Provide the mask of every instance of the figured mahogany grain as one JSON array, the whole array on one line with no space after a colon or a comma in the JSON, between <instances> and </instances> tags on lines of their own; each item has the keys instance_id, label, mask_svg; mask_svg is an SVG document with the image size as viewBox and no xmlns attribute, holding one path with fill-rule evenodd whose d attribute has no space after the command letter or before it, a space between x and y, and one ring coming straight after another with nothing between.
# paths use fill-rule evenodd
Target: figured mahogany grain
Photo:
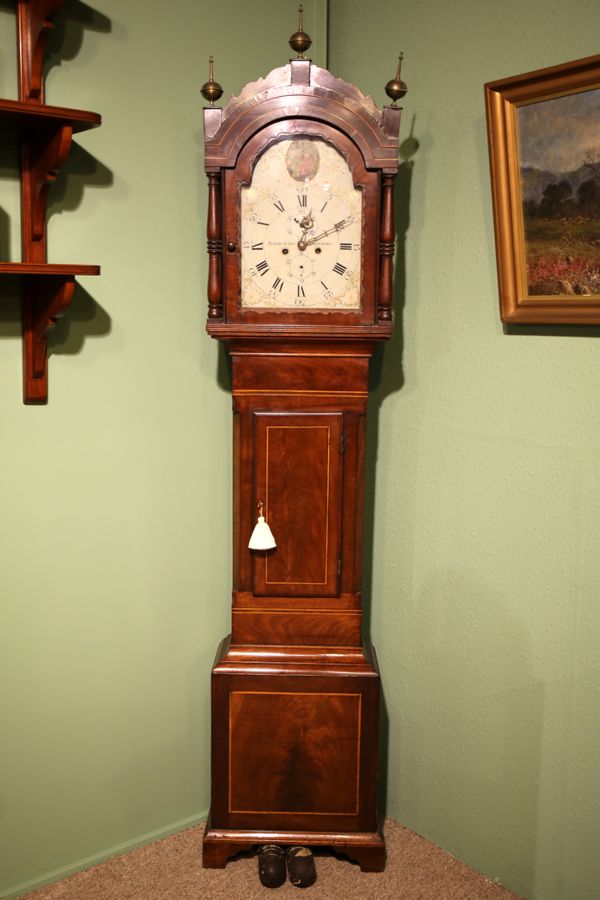
<instances>
[{"instance_id":1,"label":"figured mahogany grain","mask_svg":"<svg viewBox=\"0 0 600 900\"><path fill-rule=\"evenodd\" d=\"M277 609L270 607L262 609L244 610L234 609L232 613L232 639L237 644L273 644L283 646L297 645L320 646L361 646L361 611L345 611L316 609L292 610L287 603L285 608Z\"/></svg>"},{"instance_id":2,"label":"figured mahogany grain","mask_svg":"<svg viewBox=\"0 0 600 900\"><path fill-rule=\"evenodd\" d=\"M255 506L262 499L267 520L278 544L272 551L254 553L254 595L313 596L334 596L339 594L341 527L341 479L343 413L256 412L254 416L254 455Z\"/></svg>"},{"instance_id":3,"label":"figured mahogany grain","mask_svg":"<svg viewBox=\"0 0 600 900\"><path fill-rule=\"evenodd\" d=\"M230 813L331 814L358 814L359 763L361 712L361 693L249 691L232 691L230 698L230 776L229 809ZM248 772L255 773L251 779Z\"/></svg>"}]
</instances>

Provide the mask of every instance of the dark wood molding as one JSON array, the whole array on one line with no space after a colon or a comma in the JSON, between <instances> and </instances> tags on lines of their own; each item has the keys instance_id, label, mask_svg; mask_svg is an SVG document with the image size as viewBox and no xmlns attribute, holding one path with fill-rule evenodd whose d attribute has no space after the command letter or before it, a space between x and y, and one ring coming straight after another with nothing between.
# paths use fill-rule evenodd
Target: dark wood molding
<instances>
[{"instance_id":1,"label":"dark wood molding","mask_svg":"<svg viewBox=\"0 0 600 900\"><path fill-rule=\"evenodd\" d=\"M205 161L207 167L231 168L236 165L238 152L252 136L274 121L280 120L303 119L329 123L343 134L351 134L369 168L396 171L398 164L398 130L401 110L396 107L385 107L383 112L377 108L371 98L362 94L355 85L335 77L330 72L310 63L310 80L294 81L294 69L304 61L292 60L289 65L274 70L265 78L246 85L240 96L233 96L222 111L209 110L209 126L205 131Z\"/></svg>"}]
</instances>

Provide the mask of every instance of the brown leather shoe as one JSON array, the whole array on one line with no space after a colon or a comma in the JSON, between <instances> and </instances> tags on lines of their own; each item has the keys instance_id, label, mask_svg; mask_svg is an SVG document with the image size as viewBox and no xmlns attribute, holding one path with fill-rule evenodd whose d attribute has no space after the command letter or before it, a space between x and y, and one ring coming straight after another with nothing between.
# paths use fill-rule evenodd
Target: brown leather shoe
<instances>
[{"instance_id":1,"label":"brown leather shoe","mask_svg":"<svg viewBox=\"0 0 600 900\"><path fill-rule=\"evenodd\" d=\"M284 883L286 876L286 862L285 853L282 847L275 845L264 845L258 849L258 866L259 878L262 885L269 888L276 888L280 886Z\"/></svg>"},{"instance_id":2,"label":"brown leather shoe","mask_svg":"<svg viewBox=\"0 0 600 900\"><path fill-rule=\"evenodd\" d=\"M308 847L295 846L287 849L287 862L288 874L291 884L297 887L304 888L311 886L315 883L317 876L313 854Z\"/></svg>"}]
</instances>

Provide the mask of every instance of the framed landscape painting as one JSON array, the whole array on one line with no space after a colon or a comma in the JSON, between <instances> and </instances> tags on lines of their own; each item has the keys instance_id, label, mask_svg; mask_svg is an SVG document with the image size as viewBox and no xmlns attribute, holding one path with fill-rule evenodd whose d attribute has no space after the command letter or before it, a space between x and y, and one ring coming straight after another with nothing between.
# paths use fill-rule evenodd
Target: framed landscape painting
<instances>
[{"instance_id":1,"label":"framed landscape painting","mask_svg":"<svg viewBox=\"0 0 600 900\"><path fill-rule=\"evenodd\" d=\"M501 318L505 322L573 324L600 324L600 55L488 83L485 88Z\"/></svg>"}]
</instances>

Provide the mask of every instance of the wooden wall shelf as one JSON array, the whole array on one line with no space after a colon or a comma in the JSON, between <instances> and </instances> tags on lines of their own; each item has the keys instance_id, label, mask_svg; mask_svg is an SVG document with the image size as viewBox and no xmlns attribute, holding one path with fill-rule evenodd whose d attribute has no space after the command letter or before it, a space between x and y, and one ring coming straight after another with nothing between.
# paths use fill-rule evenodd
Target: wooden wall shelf
<instances>
[{"instance_id":1,"label":"wooden wall shelf","mask_svg":"<svg viewBox=\"0 0 600 900\"><path fill-rule=\"evenodd\" d=\"M91 265L79 264L79 265L39 263L0 263L0 274L11 275L50 276L93 276L101 274L99 265Z\"/></svg>"},{"instance_id":2,"label":"wooden wall shelf","mask_svg":"<svg viewBox=\"0 0 600 900\"><path fill-rule=\"evenodd\" d=\"M17 101L6 99L0 99L0 127L7 126L14 128L22 127L43 130L44 126L54 126L57 122L71 125L74 133L97 127L101 124L101 116L93 112L39 104L33 102Z\"/></svg>"},{"instance_id":3,"label":"wooden wall shelf","mask_svg":"<svg viewBox=\"0 0 600 900\"><path fill-rule=\"evenodd\" d=\"M48 264L47 259L47 200L49 191L70 152L73 134L101 125L101 116L94 112L46 105L44 101L43 66L45 44L49 32L54 26L53 19L63 8L64 0L15 0L17 31L19 100L0 99L0 129L16 132L20 147L21 225L21 247L22 263L0 262L0 275L20 276L23 331L23 394L25 404L46 404L48 395L47 354L47 332L67 310L73 297L76 275L99 275L101 267L94 265Z\"/></svg>"}]
</instances>

